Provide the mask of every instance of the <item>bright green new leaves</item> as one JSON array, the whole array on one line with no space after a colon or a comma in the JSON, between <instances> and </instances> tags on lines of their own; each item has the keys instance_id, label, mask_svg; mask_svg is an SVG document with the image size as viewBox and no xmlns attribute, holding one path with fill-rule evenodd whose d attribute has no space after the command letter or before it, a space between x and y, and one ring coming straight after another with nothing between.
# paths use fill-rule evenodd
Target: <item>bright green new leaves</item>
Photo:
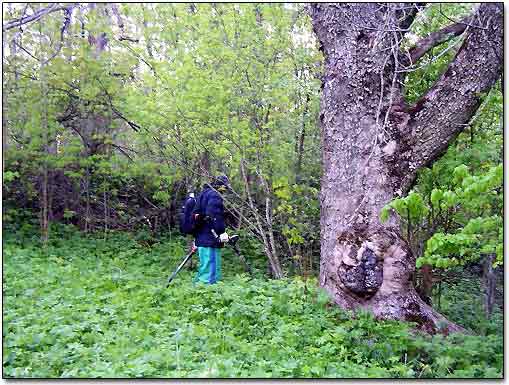
<instances>
[{"instance_id":1,"label":"bright green new leaves","mask_svg":"<svg viewBox=\"0 0 509 385\"><path fill-rule=\"evenodd\" d=\"M469 221L466 226L456 233L452 234L436 233L427 241L426 250L424 257L418 259L417 265L429 264L440 268L444 268L479 260L483 254L489 254L496 253L497 257L495 262L494 267L503 263L503 221L501 217L497 216L485 217L474 218Z\"/></svg>"},{"instance_id":2,"label":"bright green new leaves","mask_svg":"<svg viewBox=\"0 0 509 385\"><path fill-rule=\"evenodd\" d=\"M423 197L418 193L412 191L405 197L396 199L392 201L382 209L380 216L381 221L384 222L388 220L390 213L390 209L392 209L403 219L409 223L415 223L420 221L425 218L429 210L428 206L424 202Z\"/></svg>"},{"instance_id":3,"label":"bright green new leaves","mask_svg":"<svg viewBox=\"0 0 509 385\"><path fill-rule=\"evenodd\" d=\"M313 105L317 105L317 82L312 78L296 77L320 59L314 49L303 49L292 41L292 18L296 11L279 5L251 5L199 4L190 12L188 5L171 5L170 13L167 5L143 6L143 17L149 17L153 25L167 26L168 16L172 19L172 30L179 33L162 33L160 41L171 54L171 60L162 60L157 63L165 69L154 74L146 74L143 86L134 85L130 102L137 105L125 106L125 111L132 111L131 117L150 130L145 133L152 135L163 132L171 136L169 141L161 140L156 146L163 144L163 155L173 160L186 157L190 160L199 158L206 154L213 164L224 164L229 171L237 169L241 158L246 159L252 170L268 175L285 173L292 168L294 159L293 146L286 146L293 134L300 126L300 113L304 98L297 99L297 92L307 91L311 96ZM299 16L298 25L309 27L309 21L303 22ZM146 94L145 83L151 84L151 92ZM294 68L293 61L299 61L300 67ZM161 48L156 44L152 49L156 51Z\"/></svg>"},{"instance_id":4,"label":"bright green new leaves","mask_svg":"<svg viewBox=\"0 0 509 385\"><path fill-rule=\"evenodd\" d=\"M283 177L278 183L274 184L274 193L277 198L277 202L275 218L278 222L283 223L282 231L289 245L290 253L294 258L298 258L303 257L292 249L293 246L300 245L308 245L302 252L309 256L314 252L318 253L319 232L319 223L313 219L319 217L318 193L318 189L304 185L298 184L288 185Z\"/></svg>"},{"instance_id":5,"label":"bright green new leaves","mask_svg":"<svg viewBox=\"0 0 509 385\"><path fill-rule=\"evenodd\" d=\"M452 188L447 190L437 188L433 188L427 198L424 194L413 191L406 197L393 200L381 210L380 217L382 222L388 220L391 210L398 214L411 239L415 232L433 223L439 226L441 218L449 218L442 224L443 228L434 234L427 240L424 255L417 259L417 267L427 264L440 268L445 268L479 260L483 254L497 253L497 257L494 266L502 264L503 260L502 250L503 246L503 222L501 209L503 204L502 188L503 176L503 169L502 164L491 167L483 173L478 175L471 174L468 167L463 164L454 168L452 175Z\"/></svg>"},{"instance_id":6,"label":"bright green new leaves","mask_svg":"<svg viewBox=\"0 0 509 385\"><path fill-rule=\"evenodd\" d=\"M6 184L7 184L15 179L19 177L19 173L15 171L5 171L3 174L3 183Z\"/></svg>"}]
</instances>

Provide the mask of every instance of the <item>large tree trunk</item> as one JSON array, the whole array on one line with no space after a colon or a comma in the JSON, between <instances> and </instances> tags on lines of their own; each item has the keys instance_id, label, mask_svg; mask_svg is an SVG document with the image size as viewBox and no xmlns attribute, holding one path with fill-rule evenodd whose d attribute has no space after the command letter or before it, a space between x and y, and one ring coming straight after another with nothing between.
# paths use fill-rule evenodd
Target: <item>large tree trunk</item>
<instances>
[{"instance_id":1,"label":"large tree trunk","mask_svg":"<svg viewBox=\"0 0 509 385\"><path fill-rule=\"evenodd\" d=\"M378 318L414 321L424 330L434 332L447 325L447 331L458 331L462 329L449 322L420 299L413 286L411 278L415 268L415 258L402 237L398 220L393 216L383 226L378 219L381 208L391 200L407 192L414 180L417 169L435 160L468 121L479 105L479 94L489 89L499 77L502 61L502 5L482 4L475 22L487 29L475 28L465 32L467 36L450 67L423 99L414 106L407 106L403 100L402 86L405 69L432 47L445 39L440 31L421 42L421 50L413 55L401 52L400 44L418 9L411 4L344 3L331 5L315 3L310 8L314 29L325 57L320 117L322 138L321 245L320 283L333 297L336 303L346 309L366 308L373 312ZM465 31L466 27L450 28L445 31L452 37Z\"/></svg>"}]
</instances>

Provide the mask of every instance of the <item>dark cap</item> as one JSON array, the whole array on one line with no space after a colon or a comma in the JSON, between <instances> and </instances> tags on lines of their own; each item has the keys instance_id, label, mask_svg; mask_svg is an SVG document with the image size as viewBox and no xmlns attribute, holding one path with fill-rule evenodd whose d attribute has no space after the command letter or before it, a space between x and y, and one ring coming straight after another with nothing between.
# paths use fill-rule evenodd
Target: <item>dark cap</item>
<instances>
[{"instance_id":1,"label":"dark cap","mask_svg":"<svg viewBox=\"0 0 509 385\"><path fill-rule=\"evenodd\" d=\"M230 183L228 177L225 175L220 175L216 177L215 177L213 181L212 182L212 186L215 188L222 186L228 187L228 188L230 187Z\"/></svg>"}]
</instances>

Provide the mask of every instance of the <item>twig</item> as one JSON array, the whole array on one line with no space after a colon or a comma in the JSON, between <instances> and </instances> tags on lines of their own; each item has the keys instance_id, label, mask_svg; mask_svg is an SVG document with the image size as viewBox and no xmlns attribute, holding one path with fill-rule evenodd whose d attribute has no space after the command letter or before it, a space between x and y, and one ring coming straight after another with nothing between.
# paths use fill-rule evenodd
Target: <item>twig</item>
<instances>
[{"instance_id":1,"label":"twig","mask_svg":"<svg viewBox=\"0 0 509 385\"><path fill-rule=\"evenodd\" d=\"M450 21L451 21L458 24L462 24L473 28L477 28L483 30L487 30L488 28L484 26L477 25L473 25L470 23L465 22L467 21L457 21L447 16L442 10L442 3L439 3L439 13L443 16Z\"/></svg>"},{"instance_id":2,"label":"twig","mask_svg":"<svg viewBox=\"0 0 509 385\"><path fill-rule=\"evenodd\" d=\"M72 5L64 9L65 17L64 22L60 31L60 39L58 43L58 46L50 57L44 61L44 65L48 63L59 54L61 50L63 45L64 35L65 31L70 23L73 7L74 9L75 5Z\"/></svg>"}]
</instances>

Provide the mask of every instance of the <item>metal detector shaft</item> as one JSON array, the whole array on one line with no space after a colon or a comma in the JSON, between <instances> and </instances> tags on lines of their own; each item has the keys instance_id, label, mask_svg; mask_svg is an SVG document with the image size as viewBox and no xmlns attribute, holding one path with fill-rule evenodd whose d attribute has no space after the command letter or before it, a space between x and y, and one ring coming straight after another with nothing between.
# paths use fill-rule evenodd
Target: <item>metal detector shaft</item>
<instances>
[{"instance_id":1,"label":"metal detector shaft","mask_svg":"<svg viewBox=\"0 0 509 385\"><path fill-rule=\"evenodd\" d=\"M197 249L198 248L194 247L193 248L191 251L184 259L180 264L172 275L168 278L168 282L166 288L168 288L171 282L175 277L178 273L185 265L190 259L192 256L192 255L196 253Z\"/></svg>"},{"instance_id":2,"label":"metal detector shaft","mask_svg":"<svg viewBox=\"0 0 509 385\"><path fill-rule=\"evenodd\" d=\"M232 235L226 244L231 246L236 254L244 265L246 271L252 276L252 270L246 259L243 257L238 248L236 244L239 239L239 235ZM212 234L217 238L215 239L219 238L219 237L216 232L212 228L211 230Z\"/></svg>"}]
</instances>

